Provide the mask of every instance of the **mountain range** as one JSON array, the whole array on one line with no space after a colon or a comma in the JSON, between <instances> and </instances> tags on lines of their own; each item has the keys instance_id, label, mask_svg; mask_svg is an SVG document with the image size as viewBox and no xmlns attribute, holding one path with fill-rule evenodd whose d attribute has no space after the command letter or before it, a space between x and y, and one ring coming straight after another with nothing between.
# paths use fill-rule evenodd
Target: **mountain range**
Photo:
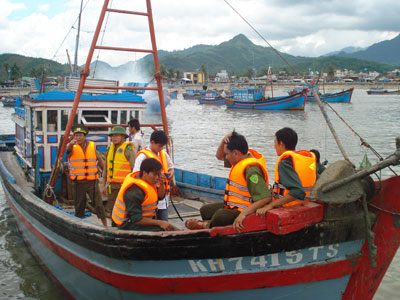
<instances>
[{"instance_id":1,"label":"mountain range","mask_svg":"<svg viewBox=\"0 0 400 300\"><path fill-rule=\"evenodd\" d=\"M204 65L209 74L215 74L223 70L227 70L229 74L243 75L252 67L258 73L267 70L268 66L272 66L275 72L283 70L293 74L292 68L301 73L306 73L310 70L319 71L323 68L326 72L331 64L337 69L351 69L357 72L365 70L374 70L380 72L389 71L400 65L400 35L393 39L380 42L363 49L352 47L345 48L337 52L332 52L316 58L296 56L280 52L283 59L278 56L272 48L255 45L242 33L233 38L218 45L209 45L199 44L184 50L170 51L158 50L159 63L169 69L184 71L194 71ZM9 54L0 54L0 78L4 80L9 77L4 67L4 62L12 66L15 62L20 68L22 75L29 76L32 70L41 66L46 65L46 73L50 76L58 75L63 76L69 74L69 68L67 64L61 64L57 62L40 58L26 57L21 55ZM138 73L152 73L154 69L152 55L148 55L135 62L128 62L115 68L102 61L93 62L92 66L96 65L96 74L107 74L107 78L117 78L121 81L120 74L128 74L134 70ZM285 59L291 67L286 64Z\"/></svg>"}]
</instances>

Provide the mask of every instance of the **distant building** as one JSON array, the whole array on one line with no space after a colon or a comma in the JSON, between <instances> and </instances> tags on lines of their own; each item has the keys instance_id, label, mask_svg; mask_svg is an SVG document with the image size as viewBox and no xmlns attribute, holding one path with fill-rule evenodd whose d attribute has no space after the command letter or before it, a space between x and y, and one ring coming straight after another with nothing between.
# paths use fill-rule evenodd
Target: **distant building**
<instances>
[{"instance_id":1,"label":"distant building","mask_svg":"<svg viewBox=\"0 0 400 300\"><path fill-rule=\"evenodd\" d=\"M215 81L218 82L225 82L229 81L229 77L227 71L225 70L221 70L221 72L217 73L215 77Z\"/></svg>"},{"instance_id":2,"label":"distant building","mask_svg":"<svg viewBox=\"0 0 400 300\"><path fill-rule=\"evenodd\" d=\"M205 77L203 72L184 72L184 76L183 77L190 80L192 84L203 84L205 81Z\"/></svg>"}]
</instances>

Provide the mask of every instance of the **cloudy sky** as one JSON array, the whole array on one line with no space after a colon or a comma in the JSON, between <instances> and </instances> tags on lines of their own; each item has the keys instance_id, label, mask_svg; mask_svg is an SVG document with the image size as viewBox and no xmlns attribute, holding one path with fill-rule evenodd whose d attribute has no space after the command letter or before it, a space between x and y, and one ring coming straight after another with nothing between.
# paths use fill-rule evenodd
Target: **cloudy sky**
<instances>
[{"instance_id":1,"label":"cloudy sky","mask_svg":"<svg viewBox=\"0 0 400 300\"><path fill-rule=\"evenodd\" d=\"M317 56L349 46L366 47L383 40L392 39L400 33L400 0L354 0L350 1L338 0L226 0L250 23L261 33L270 44L279 50L293 55L310 56ZM63 63L67 62L66 49L74 59L77 21L81 0L0 0L0 53L16 53L27 56L53 59ZM208 44L215 45L228 40L238 34L243 33L257 45L268 46L223 0L152 0L152 8L158 49L169 50L181 50L197 44ZM100 35L99 44L135 48L150 48L147 21L146 17L112 14L105 20L106 32ZM84 8L81 28L78 57L78 64L84 64L103 1L99 0L83 0ZM140 58L140 54L111 53L106 50L99 53L95 52L94 57L107 62L114 66ZM145 0L112 0L112 7L126 10L145 11Z\"/></svg>"}]
</instances>

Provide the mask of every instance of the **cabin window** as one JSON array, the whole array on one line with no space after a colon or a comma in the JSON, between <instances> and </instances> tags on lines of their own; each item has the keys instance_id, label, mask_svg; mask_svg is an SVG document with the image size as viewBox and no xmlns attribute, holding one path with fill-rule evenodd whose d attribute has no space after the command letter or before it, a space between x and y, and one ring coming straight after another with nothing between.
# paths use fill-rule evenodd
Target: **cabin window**
<instances>
[{"instance_id":1,"label":"cabin window","mask_svg":"<svg viewBox=\"0 0 400 300\"><path fill-rule=\"evenodd\" d=\"M125 111L121 111L120 122L120 124L126 124L127 122L127 112Z\"/></svg>"},{"instance_id":2,"label":"cabin window","mask_svg":"<svg viewBox=\"0 0 400 300\"><path fill-rule=\"evenodd\" d=\"M107 125L105 124L110 125L112 124L109 119L108 116L108 111L82 111L82 115L81 119L82 123L86 125L86 127L88 127L90 131L108 131L108 127L95 127L89 125L103 125L101 124Z\"/></svg>"},{"instance_id":3,"label":"cabin window","mask_svg":"<svg viewBox=\"0 0 400 300\"><path fill-rule=\"evenodd\" d=\"M130 114L130 119L136 118L134 119L139 119L139 111L131 111Z\"/></svg>"},{"instance_id":4,"label":"cabin window","mask_svg":"<svg viewBox=\"0 0 400 300\"><path fill-rule=\"evenodd\" d=\"M118 120L118 111L111 111L111 123L113 124L117 124Z\"/></svg>"},{"instance_id":5,"label":"cabin window","mask_svg":"<svg viewBox=\"0 0 400 300\"><path fill-rule=\"evenodd\" d=\"M59 131L57 129L57 110L48 110L47 113L47 131L50 132L55 132Z\"/></svg>"},{"instance_id":6,"label":"cabin window","mask_svg":"<svg viewBox=\"0 0 400 300\"><path fill-rule=\"evenodd\" d=\"M69 115L70 111L66 110L61 110L61 129L63 132L66 128L69 117ZM77 124L77 121L78 117L76 114L74 120L73 124Z\"/></svg>"},{"instance_id":7,"label":"cabin window","mask_svg":"<svg viewBox=\"0 0 400 300\"><path fill-rule=\"evenodd\" d=\"M36 130L39 131L43 131L43 112L41 111L36 111Z\"/></svg>"}]
</instances>

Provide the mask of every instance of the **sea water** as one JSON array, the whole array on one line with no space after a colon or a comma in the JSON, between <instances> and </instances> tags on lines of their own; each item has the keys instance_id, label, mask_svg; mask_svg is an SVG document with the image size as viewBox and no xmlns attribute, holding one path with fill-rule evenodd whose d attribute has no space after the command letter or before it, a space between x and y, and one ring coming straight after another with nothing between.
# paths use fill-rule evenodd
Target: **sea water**
<instances>
[{"instance_id":1,"label":"sea water","mask_svg":"<svg viewBox=\"0 0 400 300\"><path fill-rule=\"evenodd\" d=\"M304 111L261 111L228 109L224 106L202 105L193 100L185 100L181 98L177 100L173 100L167 108L169 128L173 143L173 159L176 167L188 170L226 177L229 171L215 157L215 152L222 138L233 129L246 137L250 147L264 154L270 175L273 176L275 163L277 158L274 147L274 132L283 127L291 127L297 131L299 138L297 149L319 149L322 161L332 162L343 157L331 135L317 104L308 102ZM3 191L0 186L0 299L41 299L45 300L68 299L57 285L49 278L29 251L17 229L16 222L6 201ZM390 155L395 149L395 137L400 135L400 95L374 96L367 95L366 90L355 90L350 104L332 103L332 108L363 138L383 157ZM333 111L328 108L328 114L347 155L357 167L366 153L372 164L379 161L371 152L360 145L360 139L344 124L339 120ZM398 253L392 262L373 300L397 300L400 287L400 253ZM0 108L0 134L14 133L14 125L9 118L13 108ZM161 121L160 115L144 114L144 123L157 123ZM150 129L143 128L145 141L149 141ZM392 176L392 172L387 169L381 172L382 177ZM400 175L400 166L392 168Z\"/></svg>"}]
</instances>

